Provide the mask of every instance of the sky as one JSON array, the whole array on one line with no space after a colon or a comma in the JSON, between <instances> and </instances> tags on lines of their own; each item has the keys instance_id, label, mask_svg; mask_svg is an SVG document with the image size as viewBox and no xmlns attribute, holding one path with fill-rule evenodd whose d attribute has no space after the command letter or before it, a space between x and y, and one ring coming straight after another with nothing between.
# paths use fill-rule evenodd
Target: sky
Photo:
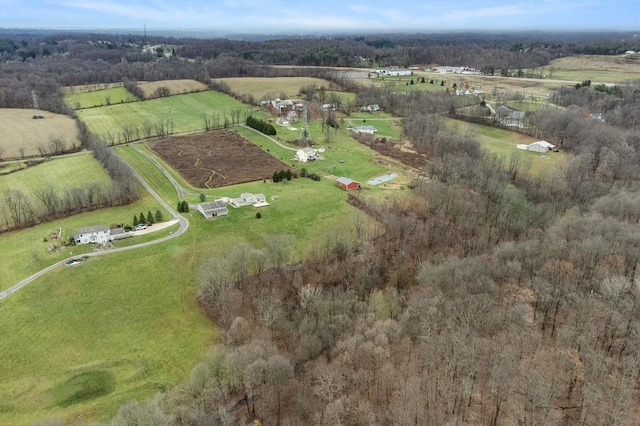
<instances>
[{"instance_id":1,"label":"sky","mask_svg":"<svg viewBox=\"0 0 640 426\"><path fill-rule=\"evenodd\" d=\"M281 34L311 34L365 32L410 32L486 30L566 30L575 31L612 30L629 31L640 30L640 5L638 0L517 0L510 1L474 0L407 0L403 1L357 0L187 0L0 0L0 28L111 29L130 29L154 31L169 30L201 30L232 33Z\"/></svg>"}]
</instances>

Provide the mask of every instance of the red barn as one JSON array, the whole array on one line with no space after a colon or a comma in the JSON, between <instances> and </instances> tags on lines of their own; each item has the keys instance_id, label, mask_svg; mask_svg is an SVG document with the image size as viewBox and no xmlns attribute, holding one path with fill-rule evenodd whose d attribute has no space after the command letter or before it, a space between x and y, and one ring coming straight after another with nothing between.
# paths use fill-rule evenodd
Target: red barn
<instances>
[{"instance_id":1,"label":"red barn","mask_svg":"<svg viewBox=\"0 0 640 426\"><path fill-rule=\"evenodd\" d=\"M360 183L351 179L345 177L341 177L336 180L336 185L341 188L348 191L349 190L359 189L360 187Z\"/></svg>"}]
</instances>

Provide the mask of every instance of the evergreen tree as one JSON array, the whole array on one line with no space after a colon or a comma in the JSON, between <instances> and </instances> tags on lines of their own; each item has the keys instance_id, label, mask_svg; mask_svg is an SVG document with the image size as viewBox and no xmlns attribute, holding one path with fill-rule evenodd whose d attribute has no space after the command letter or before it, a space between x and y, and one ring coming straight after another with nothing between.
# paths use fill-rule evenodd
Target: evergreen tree
<instances>
[{"instance_id":1,"label":"evergreen tree","mask_svg":"<svg viewBox=\"0 0 640 426\"><path fill-rule=\"evenodd\" d=\"M292 179L293 175L290 169L287 169L285 173L285 178L290 181Z\"/></svg>"},{"instance_id":2,"label":"evergreen tree","mask_svg":"<svg viewBox=\"0 0 640 426\"><path fill-rule=\"evenodd\" d=\"M147 223L152 224L154 223L154 218L151 212L152 211L148 211L147 218Z\"/></svg>"},{"instance_id":3,"label":"evergreen tree","mask_svg":"<svg viewBox=\"0 0 640 426\"><path fill-rule=\"evenodd\" d=\"M276 183L280 181L280 178L278 170L273 173L272 180L272 181Z\"/></svg>"},{"instance_id":4,"label":"evergreen tree","mask_svg":"<svg viewBox=\"0 0 640 426\"><path fill-rule=\"evenodd\" d=\"M158 223L163 221L163 216L162 212L158 209L155 213L155 222Z\"/></svg>"},{"instance_id":5,"label":"evergreen tree","mask_svg":"<svg viewBox=\"0 0 640 426\"><path fill-rule=\"evenodd\" d=\"M183 208L182 205L183 207L182 201L179 201L177 206L177 210L180 214L181 213L183 212Z\"/></svg>"},{"instance_id":6,"label":"evergreen tree","mask_svg":"<svg viewBox=\"0 0 640 426\"><path fill-rule=\"evenodd\" d=\"M139 223L144 224L146 223L146 217L144 213L142 212L141 212L138 218L139 218Z\"/></svg>"},{"instance_id":7,"label":"evergreen tree","mask_svg":"<svg viewBox=\"0 0 640 426\"><path fill-rule=\"evenodd\" d=\"M133 220L133 225L134 227L139 223L138 220L137 216L134 213Z\"/></svg>"}]
</instances>

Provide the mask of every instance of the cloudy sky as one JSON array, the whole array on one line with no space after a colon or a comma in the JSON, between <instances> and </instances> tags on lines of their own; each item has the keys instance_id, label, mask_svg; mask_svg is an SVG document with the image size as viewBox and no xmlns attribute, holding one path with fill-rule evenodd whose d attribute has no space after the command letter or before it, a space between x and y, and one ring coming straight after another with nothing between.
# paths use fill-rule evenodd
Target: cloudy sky
<instances>
[{"instance_id":1,"label":"cloudy sky","mask_svg":"<svg viewBox=\"0 0 640 426\"><path fill-rule=\"evenodd\" d=\"M0 0L0 28L126 29L138 29L145 25L148 30L198 30L252 33L319 33L342 32L422 32L448 30L640 30L640 5L637 0L515 0L511 1L479 0L461 0L457 1L431 0L382 1L378 0L287 0L51 0Z\"/></svg>"}]
</instances>

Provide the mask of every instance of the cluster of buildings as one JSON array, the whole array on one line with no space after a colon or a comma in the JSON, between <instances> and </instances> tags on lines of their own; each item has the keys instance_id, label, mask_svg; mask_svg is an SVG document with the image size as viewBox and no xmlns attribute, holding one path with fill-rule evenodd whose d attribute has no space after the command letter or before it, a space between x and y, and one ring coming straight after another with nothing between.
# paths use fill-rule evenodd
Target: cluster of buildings
<instances>
[{"instance_id":1,"label":"cluster of buildings","mask_svg":"<svg viewBox=\"0 0 640 426\"><path fill-rule=\"evenodd\" d=\"M413 70L409 69L395 68L388 68L382 69L374 70L368 73L368 77L371 78L384 77L389 76L394 77L405 76L409 76L413 74Z\"/></svg>"},{"instance_id":2,"label":"cluster of buildings","mask_svg":"<svg viewBox=\"0 0 640 426\"><path fill-rule=\"evenodd\" d=\"M436 67L432 67L432 72L443 73L463 74L468 75L479 75L480 71L474 68L470 67L463 66L459 67L445 66L440 66Z\"/></svg>"},{"instance_id":3,"label":"cluster of buildings","mask_svg":"<svg viewBox=\"0 0 640 426\"><path fill-rule=\"evenodd\" d=\"M552 144L546 141L537 141L528 145L524 144L518 144L517 147L519 149L531 151L544 153L555 149L555 145Z\"/></svg>"},{"instance_id":4,"label":"cluster of buildings","mask_svg":"<svg viewBox=\"0 0 640 426\"><path fill-rule=\"evenodd\" d=\"M255 207L262 207L270 205L266 200L266 196L262 193L255 194L249 193L242 193L238 198L223 198L210 202L201 203L197 205L197 210L206 218L226 216L230 213L226 205L231 205L232 207L237 208L244 206L251 205Z\"/></svg>"},{"instance_id":5,"label":"cluster of buildings","mask_svg":"<svg viewBox=\"0 0 640 426\"><path fill-rule=\"evenodd\" d=\"M288 121L295 121L297 118L297 114L304 109L304 104L302 100L298 99L283 99L277 98L274 100L267 100L261 101L261 108L269 109L272 114L276 116L287 116ZM295 113L295 119L289 119L289 113Z\"/></svg>"}]
</instances>

